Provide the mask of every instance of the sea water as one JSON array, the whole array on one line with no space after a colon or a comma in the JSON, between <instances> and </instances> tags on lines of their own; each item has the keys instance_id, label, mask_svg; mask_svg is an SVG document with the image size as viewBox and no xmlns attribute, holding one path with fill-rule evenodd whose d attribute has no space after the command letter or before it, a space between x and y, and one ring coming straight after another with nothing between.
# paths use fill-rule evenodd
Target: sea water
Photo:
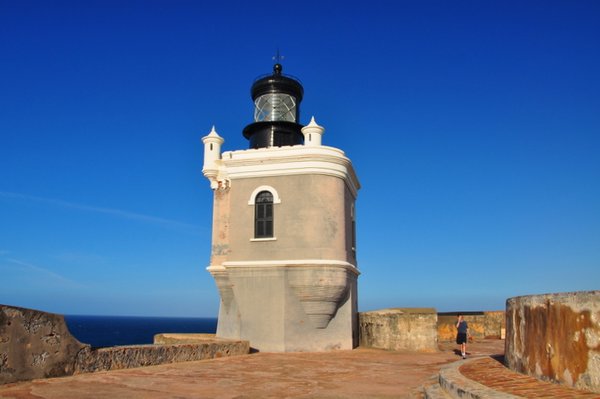
<instances>
[{"instance_id":1,"label":"sea water","mask_svg":"<svg viewBox=\"0 0 600 399\"><path fill-rule=\"evenodd\" d=\"M180 318L146 317L106 316L65 315L65 320L71 334L81 342L88 344L95 348L124 345L152 344L154 335L161 333L216 333L217 318Z\"/></svg>"}]
</instances>

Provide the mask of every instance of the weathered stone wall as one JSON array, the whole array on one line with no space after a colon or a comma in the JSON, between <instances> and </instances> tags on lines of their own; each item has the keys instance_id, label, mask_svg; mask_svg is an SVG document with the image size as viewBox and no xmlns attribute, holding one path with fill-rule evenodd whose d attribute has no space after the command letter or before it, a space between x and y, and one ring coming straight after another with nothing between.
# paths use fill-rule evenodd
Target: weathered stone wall
<instances>
[{"instance_id":1,"label":"weathered stone wall","mask_svg":"<svg viewBox=\"0 0 600 399\"><path fill-rule=\"evenodd\" d=\"M250 351L249 342L218 339L212 339L207 335L202 335L202 340L188 336L187 344L180 341L175 344L127 346L105 348L94 350L89 345L80 343L69 332L63 316L29 309L0 305L0 384L41 378L65 376L80 373L138 367L246 354Z\"/></svg>"},{"instance_id":2,"label":"weathered stone wall","mask_svg":"<svg viewBox=\"0 0 600 399\"><path fill-rule=\"evenodd\" d=\"M506 365L513 370L539 378L577 388L600 393L600 290L583 292L565 293L525 296L509 298L506 304L507 318L505 352Z\"/></svg>"},{"instance_id":3,"label":"weathered stone wall","mask_svg":"<svg viewBox=\"0 0 600 399\"><path fill-rule=\"evenodd\" d=\"M485 311L484 314L484 338L489 339L504 339L504 333L506 325L506 315L504 311Z\"/></svg>"},{"instance_id":4,"label":"weathered stone wall","mask_svg":"<svg viewBox=\"0 0 600 399\"><path fill-rule=\"evenodd\" d=\"M214 200L212 248L211 263L208 270L214 277L221 299L217 330L217 337L249 340L253 347L263 352L283 352L349 350L358 345L357 316L357 269L351 234L353 230L351 213L355 198L346 179L336 175L313 173L288 173L290 169L298 167L287 163L295 151L304 151L300 148L289 147L228 153L224 157L232 180L229 190L216 190ZM267 189L274 195L273 211L276 215L272 224L277 239L254 239L254 201L258 192ZM279 170L282 175L248 177L238 169L257 151L263 153L260 163L272 172ZM319 156L319 163L334 165L337 170L345 161L337 157L343 154L333 149L313 150L325 152ZM316 230L305 226L320 226Z\"/></svg>"},{"instance_id":5,"label":"weathered stone wall","mask_svg":"<svg viewBox=\"0 0 600 399\"><path fill-rule=\"evenodd\" d=\"M81 351L77 357L75 365L75 374L83 373L114 370L150 366L171 363L201 360L230 356L248 354L250 350L248 341L217 340L198 343L154 345L146 345L111 347L94 350Z\"/></svg>"},{"instance_id":6,"label":"weathered stone wall","mask_svg":"<svg viewBox=\"0 0 600 399\"><path fill-rule=\"evenodd\" d=\"M359 346L393 350L404 350L430 352L438 350L437 332L436 328L437 320L437 314L434 308L395 308L359 313Z\"/></svg>"},{"instance_id":7,"label":"weathered stone wall","mask_svg":"<svg viewBox=\"0 0 600 399\"><path fill-rule=\"evenodd\" d=\"M0 305L0 384L31 379L62 376L73 374L75 368L74 359L81 350L85 349L89 350L89 345L82 344L71 335L66 326L63 316L29 309Z\"/></svg>"},{"instance_id":8,"label":"weathered stone wall","mask_svg":"<svg viewBox=\"0 0 600 399\"><path fill-rule=\"evenodd\" d=\"M232 342L232 340L219 338L214 334L204 333L160 333L154 335L153 342L154 344L163 345L192 344L204 343L209 342Z\"/></svg>"},{"instance_id":9,"label":"weathered stone wall","mask_svg":"<svg viewBox=\"0 0 600 399\"><path fill-rule=\"evenodd\" d=\"M469 333L473 339L500 339L502 335L502 331L505 327L505 311L487 311L485 312L469 312L461 313L468 324L469 328ZM439 341L451 341L455 340L457 331L456 326L457 318L455 313L450 314L441 312L438 316L437 332Z\"/></svg>"}]
</instances>

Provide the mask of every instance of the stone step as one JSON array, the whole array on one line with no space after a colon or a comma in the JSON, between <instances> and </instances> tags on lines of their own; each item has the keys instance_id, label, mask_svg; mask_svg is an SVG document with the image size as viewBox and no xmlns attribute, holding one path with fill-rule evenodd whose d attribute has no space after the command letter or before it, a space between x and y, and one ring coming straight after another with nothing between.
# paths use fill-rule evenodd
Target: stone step
<instances>
[{"instance_id":1,"label":"stone step","mask_svg":"<svg viewBox=\"0 0 600 399\"><path fill-rule=\"evenodd\" d=\"M424 388L424 399L452 399L452 397L448 394L446 392L440 385L439 383L435 383Z\"/></svg>"},{"instance_id":2,"label":"stone step","mask_svg":"<svg viewBox=\"0 0 600 399\"><path fill-rule=\"evenodd\" d=\"M425 388L425 397L432 399L445 397L439 395L440 391L446 394L446 398L465 399L506 399L527 398L580 399L592 399L600 398L600 394L570 388L563 385L537 380L533 377L524 375L513 371L507 368L496 359L488 356L477 356L465 360L457 361L441 368L439 374L439 388L430 383Z\"/></svg>"},{"instance_id":3,"label":"stone step","mask_svg":"<svg viewBox=\"0 0 600 399\"><path fill-rule=\"evenodd\" d=\"M489 357L483 357L466 363L461 366L458 370L462 376L476 383L485 385L487 387L502 391L505 396L511 394L520 397L530 398L575 399L596 399L600 398L600 393L596 393L580 390L555 383L539 380L532 376L521 374L509 369L497 359Z\"/></svg>"},{"instance_id":4,"label":"stone step","mask_svg":"<svg viewBox=\"0 0 600 399\"><path fill-rule=\"evenodd\" d=\"M439 374L439 384L449 397L459 399L517 399L522 397L500 392L478 383L467 378L460 373L459 368L466 363L476 361L478 358L470 358L470 359L458 361L442 367Z\"/></svg>"}]
</instances>

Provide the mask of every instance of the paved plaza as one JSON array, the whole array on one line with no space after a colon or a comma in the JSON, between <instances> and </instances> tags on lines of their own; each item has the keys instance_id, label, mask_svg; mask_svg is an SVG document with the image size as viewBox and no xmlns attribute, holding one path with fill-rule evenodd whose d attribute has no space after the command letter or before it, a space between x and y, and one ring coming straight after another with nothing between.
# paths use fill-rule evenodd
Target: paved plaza
<instances>
[{"instance_id":1,"label":"paved plaza","mask_svg":"<svg viewBox=\"0 0 600 399\"><path fill-rule=\"evenodd\" d=\"M9 384L0 387L0 398L70 399L81 398L302 398L422 398L422 386L434 383L441 367L460 360L455 351L456 346L445 342L437 353L420 353L359 348L354 350L316 353L256 353L248 355L133 369L85 374L75 376ZM493 383L493 375L502 376L505 386L517 380L522 380L522 376L505 369L499 362L490 356L501 356L504 348L504 340L485 340L469 345L470 358L477 359L473 364L482 361L489 362L475 367L461 366L481 382ZM577 396L580 392L566 389L564 392L576 395L563 397L600 397L596 395ZM543 384L529 378L529 389L535 392L537 384ZM480 370L487 371L475 376Z\"/></svg>"}]
</instances>

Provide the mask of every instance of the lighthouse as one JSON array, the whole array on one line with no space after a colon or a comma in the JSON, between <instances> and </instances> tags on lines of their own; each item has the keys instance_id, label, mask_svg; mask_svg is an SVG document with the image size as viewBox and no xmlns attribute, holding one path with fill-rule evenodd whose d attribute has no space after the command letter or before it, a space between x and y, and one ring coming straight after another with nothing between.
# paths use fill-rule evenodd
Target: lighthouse
<instances>
[{"instance_id":1,"label":"lighthouse","mask_svg":"<svg viewBox=\"0 0 600 399\"><path fill-rule=\"evenodd\" d=\"M357 283L359 273L356 260L355 203L360 185L351 162L341 149L322 145L325 130L313 117L307 125L300 124L300 104L305 93L299 79L284 74L280 63L275 63L272 73L257 79L251 87L251 96L254 103L254 119L242 132L249 144L247 149L221 152L223 140L214 127L202 140L204 144L203 174L209 180L213 195L213 219L210 263L207 269L214 279L220 295L217 337L248 340L253 348L266 352L321 351L355 348L358 344Z\"/></svg>"}]
</instances>

